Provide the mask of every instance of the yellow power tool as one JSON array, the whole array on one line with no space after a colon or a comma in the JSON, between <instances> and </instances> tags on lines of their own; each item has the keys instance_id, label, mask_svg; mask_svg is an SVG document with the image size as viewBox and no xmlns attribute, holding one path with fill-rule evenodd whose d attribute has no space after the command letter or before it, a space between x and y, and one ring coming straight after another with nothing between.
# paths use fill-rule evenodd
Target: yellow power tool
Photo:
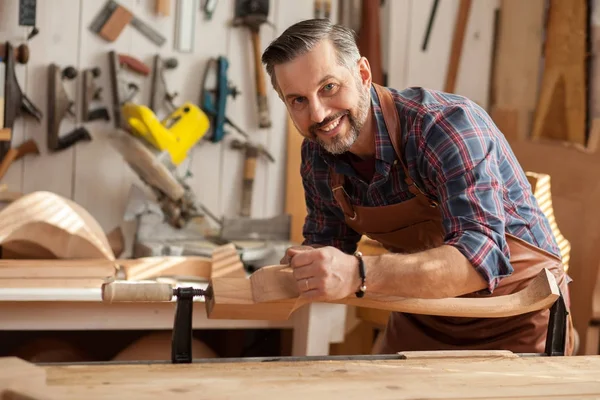
<instances>
[{"instance_id":1,"label":"yellow power tool","mask_svg":"<svg viewBox=\"0 0 600 400\"><path fill-rule=\"evenodd\" d=\"M187 158L189 150L200 141L207 132L210 125L209 118L198 106L188 101L175 110L162 121L158 119L153 111L146 106L127 102L122 107L123 118L127 121L133 135L142 138L160 152L168 152L172 165L177 166Z\"/></svg>"}]
</instances>

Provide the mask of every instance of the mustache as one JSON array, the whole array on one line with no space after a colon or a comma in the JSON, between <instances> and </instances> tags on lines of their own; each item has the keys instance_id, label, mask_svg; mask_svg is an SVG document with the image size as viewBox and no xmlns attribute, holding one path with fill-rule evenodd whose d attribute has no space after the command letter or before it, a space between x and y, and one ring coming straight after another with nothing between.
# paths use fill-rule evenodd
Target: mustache
<instances>
[{"instance_id":1,"label":"mustache","mask_svg":"<svg viewBox=\"0 0 600 400\"><path fill-rule=\"evenodd\" d=\"M341 117L350 113L347 109L346 111L342 111L333 115L326 117L322 122L311 125L309 129L309 131L313 134L315 134L316 130L321 128L322 127L327 125L333 121L336 120Z\"/></svg>"}]
</instances>

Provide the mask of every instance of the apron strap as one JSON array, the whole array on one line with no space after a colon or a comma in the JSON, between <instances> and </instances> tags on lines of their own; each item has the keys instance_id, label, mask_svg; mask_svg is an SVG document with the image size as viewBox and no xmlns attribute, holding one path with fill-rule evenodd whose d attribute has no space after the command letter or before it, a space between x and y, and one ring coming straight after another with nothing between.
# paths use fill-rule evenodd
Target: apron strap
<instances>
[{"instance_id":1,"label":"apron strap","mask_svg":"<svg viewBox=\"0 0 600 400\"><path fill-rule=\"evenodd\" d=\"M375 89L378 96L387 131L397 156L403 168L405 175L405 181L410 192L419 197L423 196L429 202L431 206L437 206L437 202L425 194L415 183L410 176L402 155L401 130L399 118L396 106L391 93L383 87L377 84L373 83Z\"/></svg>"},{"instance_id":2,"label":"apron strap","mask_svg":"<svg viewBox=\"0 0 600 400\"><path fill-rule=\"evenodd\" d=\"M402 154L401 131L399 118L395 103L390 92L378 84L372 83L378 96L387 131L396 154L403 168L405 175L405 180L411 192L416 195L423 194L420 193L409 174L408 169L404 162Z\"/></svg>"}]
</instances>

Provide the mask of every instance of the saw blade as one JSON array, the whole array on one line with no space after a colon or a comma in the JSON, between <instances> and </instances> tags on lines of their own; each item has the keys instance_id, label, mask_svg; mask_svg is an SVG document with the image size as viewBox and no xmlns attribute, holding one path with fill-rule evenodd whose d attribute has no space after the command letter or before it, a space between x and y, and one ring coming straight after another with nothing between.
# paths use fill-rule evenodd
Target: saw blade
<instances>
[{"instance_id":1,"label":"saw blade","mask_svg":"<svg viewBox=\"0 0 600 400\"><path fill-rule=\"evenodd\" d=\"M161 161L159 156L146 146L127 132L121 131L109 136L111 145L119 152L127 163L134 171L146 184L163 192L167 197L176 202L183 198L185 194L185 190L183 186L176 178L171 170Z\"/></svg>"}]
</instances>

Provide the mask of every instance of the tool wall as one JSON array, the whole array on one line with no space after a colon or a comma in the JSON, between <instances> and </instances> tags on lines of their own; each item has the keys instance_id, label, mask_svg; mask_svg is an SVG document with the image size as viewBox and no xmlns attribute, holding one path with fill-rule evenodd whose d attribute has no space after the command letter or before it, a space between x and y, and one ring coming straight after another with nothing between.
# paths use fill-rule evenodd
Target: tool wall
<instances>
[{"instance_id":1,"label":"tool wall","mask_svg":"<svg viewBox=\"0 0 600 400\"><path fill-rule=\"evenodd\" d=\"M40 121L23 114L16 120L12 133L12 146L17 146L29 139L37 141L41 154L15 161L0 182L13 191L27 193L40 190L47 190L72 199L92 214L106 231L123 224L123 214L132 183L144 186L108 143L106 137L114 128L113 122L100 118L84 123L79 111L75 110L77 118L63 121L60 128L61 135L84 126L91 137L61 151L49 151L47 144L48 130L47 113L49 65L55 64L61 68L72 66L79 71L99 67L100 75L93 80L101 90L100 99L93 104L111 110L111 90L108 55L110 51L135 57L151 67L155 56L177 59L177 66L164 72L167 87L179 104L189 101L199 105L204 70L210 58L225 56L229 62L228 78L240 93L235 98L227 97L227 115L256 142L263 145L275 160L258 160L251 212L252 217L271 217L283 213L285 196L287 111L267 81L268 104L271 127L261 128L257 109L252 46L248 29L232 26L234 0L218 0L209 20L201 6L205 1L191 2L196 7L185 10L186 1L171 1L168 9L157 12L155 0L118 0L121 5L165 38L161 45L152 41L130 22L111 43L90 27L106 5L105 1L77 0L37 1L35 27L39 32L29 40L30 58L27 64L16 66L15 71L21 90L44 113ZM426 50L422 46L434 0L386 0L381 8L383 68L390 86L398 88L420 84L435 89L443 89L459 0L447 0L440 2L432 24ZM219 142L201 141L181 167L192 174L188 182L201 202L218 217L239 213L243 176L244 154L230 145L238 136L232 132ZM492 46L494 12L497 2L489 0L474 0L468 21L455 92L468 96L487 108ZM271 0L268 21L260 27L261 51L278 35L295 22L315 16L315 2L311 0ZM0 5L0 42L9 41L17 45L26 41L33 28L19 25L19 0L4 0ZM152 82L149 76L131 75L130 79L139 86L132 100L142 104L150 104ZM73 100L83 95L82 78L65 81L65 89ZM338 20L338 0L332 0L330 18ZM195 18L181 17L191 12Z\"/></svg>"}]
</instances>

